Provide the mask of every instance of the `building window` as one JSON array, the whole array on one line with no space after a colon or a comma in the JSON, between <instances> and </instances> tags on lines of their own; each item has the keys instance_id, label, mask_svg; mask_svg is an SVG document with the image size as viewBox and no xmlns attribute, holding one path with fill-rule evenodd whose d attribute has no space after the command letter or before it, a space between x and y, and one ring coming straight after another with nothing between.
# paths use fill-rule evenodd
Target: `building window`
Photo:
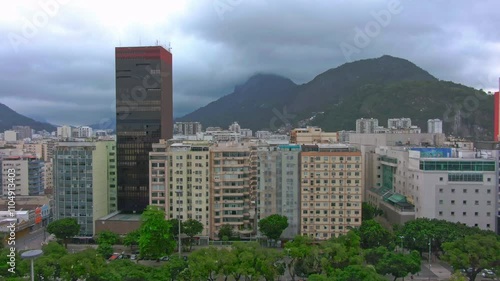
<instances>
[{"instance_id":1,"label":"building window","mask_svg":"<svg viewBox=\"0 0 500 281\"><path fill-rule=\"evenodd\" d=\"M475 201L475 205L479 205L479 201Z\"/></svg>"},{"instance_id":2,"label":"building window","mask_svg":"<svg viewBox=\"0 0 500 281\"><path fill-rule=\"evenodd\" d=\"M475 189L475 193L479 193L479 189Z\"/></svg>"},{"instance_id":3,"label":"building window","mask_svg":"<svg viewBox=\"0 0 500 281\"><path fill-rule=\"evenodd\" d=\"M466 216L468 214L465 212L463 212L463 216Z\"/></svg>"},{"instance_id":4,"label":"building window","mask_svg":"<svg viewBox=\"0 0 500 281\"><path fill-rule=\"evenodd\" d=\"M487 193L490 194L491 193L491 189L487 189Z\"/></svg>"},{"instance_id":5,"label":"building window","mask_svg":"<svg viewBox=\"0 0 500 281\"><path fill-rule=\"evenodd\" d=\"M465 200L463 200L463 205L466 205L467 203L467 201Z\"/></svg>"},{"instance_id":6,"label":"building window","mask_svg":"<svg viewBox=\"0 0 500 281\"><path fill-rule=\"evenodd\" d=\"M467 193L467 189L463 189L463 193Z\"/></svg>"},{"instance_id":7,"label":"building window","mask_svg":"<svg viewBox=\"0 0 500 281\"><path fill-rule=\"evenodd\" d=\"M443 212L441 211L439 211L439 216L442 216L443 214Z\"/></svg>"},{"instance_id":8,"label":"building window","mask_svg":"<svg viewBox=\"0 0 500 281\"><path fill-rule=\"evenodd\" d=\"M443 200L439 200L439 204L442 205L443 204Z\"/></svg>"},{"instance_id":9,"label":"building window","mask_svg":"<svg viewBox=\"0 0 500 281\"><path fill-rule=\"evenodd\" d=\"M440 193L443 193L443 189L441 187L439 190Z\"/></svg>"},{"instance_id":10,"label":"building window","mask_svg":"<svg viewBox=\"0 0 500 281\"><path fill-rule=\"evenodd\" d=\"M477 217L479 215L478 212L476 212L473 214Z\"/></svg>"},{"instance_id":11,"label":"building window","mask_svg":"<svg viewBox=\"0 0 500 281\"><path fill-rule=\"evenodd\" d=\"M455 200L451 200L451 204L454 205L455 204Z\"/></svg>"},{"instance_id":12,"label":"building window","mask_svg":"<svg viewBox=\"0 0 500 281\"><path fill-rule=\"evenodd\" d=\"M451 193L454 193L455 191L455 189L451 189Z\"/></svg>"},{"instance_id":13,"label":"building window","mask_svg":"<svg viewBox=\"0 0 500 281\"><path fill-rule=\"evenodd\" d=\"M488 206L491 205L491 201L487 201L487 204Z\"/></svg>"},{"instance_id":14,"label":"building window","mask_svg":"<svg viewBox=\"0 0 500 281\"><path fill-rule=\"evenodd\" d=\"M442 181L443 181L443 177L440 177L439 180Z\"/></svg>"},{"instance_id":15,"label":"building window","mask_svg":"<svg viewBox=\"0 0 500 281\"><path fill-rule=\"evenodd\" d=\"M455 212L451 212L451 216L454 216L455 214Z\"/></svg>"}]
</instances>

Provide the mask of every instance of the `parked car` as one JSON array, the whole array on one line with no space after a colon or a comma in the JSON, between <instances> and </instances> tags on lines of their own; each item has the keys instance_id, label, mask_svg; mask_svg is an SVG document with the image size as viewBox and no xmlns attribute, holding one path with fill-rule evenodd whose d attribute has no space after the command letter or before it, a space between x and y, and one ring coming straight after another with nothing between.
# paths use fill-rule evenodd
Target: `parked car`
<instances>
[{"instance_id":1,"label":"parked car","mask_svg":"<svg viewBox=\"0 0 500 281\"><path fill-rule=\"evenodd\" d=\"M167 256L163 256L165 257L161 257L160 260L163 261L169 261L169 257Z\"/></svg>"},{"instance_id":2,"label":"parked car","mask_svg":"<svg viewBox=\"0 0 500 281\"><path fill-rule=\"evenodd\" d=\"M114 254L107 260L112 261L118 259L119 259L119 255L115 254Z\"/></svg>"},{"instance_id":3,"label":"parked car","mask_svg":"<svg viewBox=\"0 0 500 281\"><path fill-rule=\"evenodd\" d=\"M487 278L495 278L496 276L495 272L493 270L489 269L484 269L481 274L482 277Z\"/></svg>"},{"instance_id":4,"label":"parked car","mask_svg":"<svg viewBox=\"0 0 500 281\"><path fill-rule=\"evenodd\" d=\"M137 259L137 255L136 254L132 254L130 257L130 260L136 260Z\"/></svg>"}]
</instances>

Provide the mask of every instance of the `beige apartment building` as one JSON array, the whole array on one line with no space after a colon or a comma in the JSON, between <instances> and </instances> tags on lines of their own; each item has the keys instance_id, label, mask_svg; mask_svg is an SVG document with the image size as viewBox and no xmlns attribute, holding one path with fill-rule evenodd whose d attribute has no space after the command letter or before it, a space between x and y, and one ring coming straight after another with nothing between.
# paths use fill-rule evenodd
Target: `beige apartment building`
<instances>
[{"instance_id":1,"label":"beige apartment building","mask_svg":"<svg viewBox=\"0 0 500 281\"><path fill-rule=\"evenodd\" d=\"M290 143L301 144L306 144L327 143L338 143L338 136L337 132L323 132L321 128L315 127L309 127L305 128L301 128L293 129L290 134Z\"/></svg>"},{"instance_id":2,"label":"beige apartment building","mask_svg":"<svg viewBox=\"0 0 500 281\"><path fill-rule=\"evenodd\" d=\"M236 233L242 236L250 236L256 233L256 200L257 178L257 160L256 146L252 143L248 143L227 142L214 145L210 150L210 167L211 171L210 178L211 191L210 202L212 209L210 221L210 238L216 238L219 230L222 225L231 225Z\"/></svg>"},{"instance_id":3,"label":"beige apartment building","mask_svg":"<svg viewBox=\"0 0 500 281\"><path fill-rule=\"evenodd\" d=\"M361 214L363 191L363 167L361 153L354 148L344 145L303 145L301 155L301 185L300 189L301 195L300 220L301 224L300 231L301 235L307 235L315 239L324 240L347 233L350 229L361 225Z\"/></svg>"},{"instance_id":4,"label":"beige apartment building","mask_svg":"<svg viewBox=\"0 0 500 281\"><path fill-rule=\"evenodd\" d=\"M210 228L210 206L209 202L210 188L209 181L210 177L209 162L209 149L211 145L209 142L199 141L185 141L181 143L174 143L169 145L166 141L162 140L157 144L153 144L153 150L150 154L150 205L157 206L165 211L167 220L180 217L181 220L192 219L199 221L205 226L201 236L208 236Z\"/></svg>"}]
</instances>

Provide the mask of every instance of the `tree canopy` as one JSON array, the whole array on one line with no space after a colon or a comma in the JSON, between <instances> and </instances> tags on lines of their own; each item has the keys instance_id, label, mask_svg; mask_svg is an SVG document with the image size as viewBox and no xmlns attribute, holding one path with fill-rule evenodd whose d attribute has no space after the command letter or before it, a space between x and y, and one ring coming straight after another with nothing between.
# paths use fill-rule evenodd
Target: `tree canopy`
<instances>
[{"instance_id":1,"label":"tree canopy","mask_svg":"<svg viewBox=\"0 0 500 281\"><path fill-rule=\"evenodd\" d=\"M58 220L54 221L48 224L47 229L47 233L54 234L57 239L63 240L66 248L67 248L68 239L73 237L79 234L81 228L76 219L74 218L65 218Z\"/></svg>"},{"instance_id":2,"label":"tree canopy","mask_svg":"<svg viewBox=\"0 0 500 281\"><path fill-rule=\"evenodd\" d=\"M476 234L458 239L453 242L447 242L443 244L443 246L445 253L442 260L448 261L455 269L460 270L464 269L466 274L470 281L474 281L476 277L483 269L500 268L500 242L498 238L493 235Z\"/></svg>"},{"instance_id":3,"label":"tree canopy","mask_svg":"<svg viewBox=\"0 0 500 281\"><path fill-rule=\"evenodd\" d=\"M189 237L189 250L191 251L194 240L194 236L201 233L204 229L204 225L200 222L196 220L192 219L188 219L182 223L183 232Z\"/></svg>"},{"instance_id":4,"label":"tree canopy","mask_svg":"<svg viewBox=\"0 0 500 281\"><path fill-rule=\"evenodd\" d=\"M282 233L288 226L288 217L277 214L274 214L262 219L260 219L258 223L259 229L264 235L270 239L277 240L279 239Z\"/></svg>"},{"instance_id":5,"label":"tree canopy","mask_svg":"<svg viewBox=\"0 0 500 281\"><path fill-rule=\"evenodd\" d=\"M170 230L172 226L165 220L165 214L162 210L152 206L148 206L141 216L142 223L139 232L139 241L140 255L143 257L159 258L172 253L175 247L175 241L171 234Z\"/></svg>"}]
</instances>

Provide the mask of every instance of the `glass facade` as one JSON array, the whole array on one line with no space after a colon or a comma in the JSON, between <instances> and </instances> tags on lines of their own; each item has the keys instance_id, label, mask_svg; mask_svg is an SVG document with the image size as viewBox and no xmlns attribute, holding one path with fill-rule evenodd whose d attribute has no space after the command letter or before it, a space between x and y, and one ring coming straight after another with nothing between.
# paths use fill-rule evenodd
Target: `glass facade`
<instances>
[{"instance_id":1,"label":"glass facade","mask_svg":"<svg viewBox=\"0 0 500 281\"><path fill-rule=\"evenodd\" d=\"M481 174L448 174L448 181L457 182L483 182L483 175Z\"/></svg>"},{"instance_id":2,"label":"glass facade","mask_svg":"<svg viewBox=\"0 0 500 281\"><path fill-rule=\"evenodd\" d=\"M380 159L382 161L391 163L396 164L397 164L398 160L397 162L397 159L386 156L381 156Z\"/></svg>"},{"instance_id":3,"label":"glass facade","mask_svg":"<svg viewBox=\"0 0 500 281\"><path fill-rule=\"evenodd\" d=\"M92 186L93 182L92 163L92 151L96 148L93 146L86 147L58 147L55 153L54 162L54 185L56 188L55 196L56 212L56 219L71 217L76 218L81 227L80 236L93 236L93 196Z\"/></svg>"},{"instance_id":4,"label":"glass facade","mask_svg":"<svg viewBox=\"0 0 500 281\"><path fill-rule=\"evenodd\" d=\"M116 48L116 104L117 160L117 189L118 209L124 212L142 212L149 203L149 154L152 150L152 143L158 143L160 139L172 139L173 131L172 96L172 55L161 46L153 47L132 47Z\"/></svg>"},{"instance_id":5,"label":"glass facade","mask_svg":"<svg viewBox=\"0 0 500 281\"><path fill-rule=\"evenodd\" d=\"M420 170L433 171L433 170L440 171L495 171L495 162L491 161L420 161Z\"/></svg>"}]
</instances>

